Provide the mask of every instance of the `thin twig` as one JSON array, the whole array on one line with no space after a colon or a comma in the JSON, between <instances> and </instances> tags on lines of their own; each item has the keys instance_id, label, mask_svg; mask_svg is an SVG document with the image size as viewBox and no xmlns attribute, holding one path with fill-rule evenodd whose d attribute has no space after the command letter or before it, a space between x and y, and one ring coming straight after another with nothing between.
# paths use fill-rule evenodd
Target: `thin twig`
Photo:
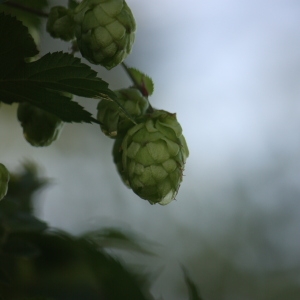
<instances>
[{"instance_id":1,"label":"thin twig","mask_svg":"<svg viewBox=\"0 0 300 300\"><path fill-rule=\"evenodd\" d=\"M11 1L9 2L2 3L7 6L8 6L25 11L32 14L42 17L48 18L49 14L39 10L25 6L21 4Z\"/></svg>"},{"instance_id":2,"label":"thin twig","mask_svg":"<svg viewBox=\"0 0 300 300\"><path fill-rule=\"evenodd\" d=\"M135 87L138 88L139 88L139 84L136 80L132 75L132 74L129 69L127 65L123 62L122 61L122 65L125 71L132 81Z\"/></svg>"}]
</instances>

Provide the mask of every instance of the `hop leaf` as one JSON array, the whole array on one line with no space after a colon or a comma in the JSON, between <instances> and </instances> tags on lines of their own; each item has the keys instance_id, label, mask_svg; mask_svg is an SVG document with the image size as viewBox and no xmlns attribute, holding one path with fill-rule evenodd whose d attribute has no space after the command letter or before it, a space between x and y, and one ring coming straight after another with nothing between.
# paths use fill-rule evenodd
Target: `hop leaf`
<instances>
[{"instance_id":1,"label":"hop leaf","mask_svg":"<svg viewBox=\"0 0 300 300\"><path fill-rule=\"evenodd\" d=\"M97 73L91 69L88 65L81 63L80 59L74 57L70 54L61 52L49 53L38 60L34 62L20 65L12 74L3 80L0 79L0 97L1 101L10 104L14 102L27 102L39 108L56 115L65 122L85 122L89 123L94 122L99 122L91 116L92 115L76 102L71 99L66 93L73 94L84 97L100 98L105 97L109 99L115 100L116 96L108 87L108 83L97 77Z\"/></svg>"},{"instance_id":2,"label":"hop leaf","mask_svg":"<svg viewBox=\"0 0 300 300\"><path fill-rule=\"evenodd\" d=\"M0 79L6 77L20 62L24 61L24 58L32 57L38 53L37 48L32 37L28 32L28 28L26 27L19 21L14 17L0 13L0 38L1 46L0 55Z\"/></svg>"},{"instance_id":3,"label":"hop leaf","mask_svg":"<svg viewBox=\"0 0 300 300\"><path fill-rule=\"evenodd\" d=\"M102 124L100 126L103 133L108 136L114 138L122 136L131 128L134 124L123 112L120 107L114 102L107 100L101 100L97 107L98 112L97 117L98 121ZM137 118L144 115L149 106L147 99L143 97L140 91L134 88L128 88L115 91L118 101L119 105L133 118Z\"/></svg>"},{"instance_id":4,"label":"hop leaf","mask_svg":"<svg viewBox=\"0 0 300 300\"><path fill-rule=\"evenodd\" d=\"M1 163L0 164L0 200L4 198L4 197L7 193L8 188L8 184L10 177L9 173L6 167Z\"/></svg>"},{"instance_id":5,"label":"hop leaf","mask_svg":"<svg viewBox=\"0 0 300 300\"><path fill-rule=\"evenodd\" d=\"M26 140L33 146L41 147L50 145L54 141L57 139L61 131L63 123L59 118L52 114L46 112L27 103L20 103L18 107L17 116L23 128L23 133Z\"/></svg>"},{"instance_id":6,"label":"hop leaf","mask_svg":"<svg viewBox=\"0 0 300 300\"><path fill-rule=\"evenodd\" d=\"M124 138L121 146L122 156L122 166L124 174L124 178L128 181L131 188L137 195L153 204L158 203L162 205L166 205L174 199L178 191L182 178L183 171L186 160L189 154L188 148L184 137L182 134L182 129L176 118L176 115L162 110L158 110L153 113L144 117L142 122L136 125L129 130Z\"/></svg>"},{"instance_id":7,"label":"hop leaf","mask_svg":"<svg viewBox=\"0 0 300 300\"><path fill-rule=\"evenodd\" d=\"M132 79L135 84L136 88L138 88L141 92L142 90L142 94L147 97L151 95L153 95L152 94L154 90L154 85L153 81L149 76L134 68L130 68L126 67L126 71L127 71L129 75Z\"/></svg>"},{"instance_id":8,"label":"hop leaf","mask_svg":"<svg viewBox=\"0 0 300 300\"><path fill-rule=\"evenodd\" d=\"M74 20L76 24L75 29L75 35L77 39L78 46L83 57L93 64L99 64L108 69L111 69L123 61L131 51L135 36L136 24L134 18L130 9L124 0L83 0L74 11Z\"/></svg>"}]
</instances>

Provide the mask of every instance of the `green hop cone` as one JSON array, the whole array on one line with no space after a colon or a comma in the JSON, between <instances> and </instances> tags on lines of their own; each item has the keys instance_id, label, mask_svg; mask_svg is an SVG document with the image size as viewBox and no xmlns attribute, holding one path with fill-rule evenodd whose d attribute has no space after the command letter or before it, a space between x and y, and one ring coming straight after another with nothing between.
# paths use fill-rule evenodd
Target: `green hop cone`
<instances>
[{"instance_id":1,"label":"green hop cone","mask_svg":"<svg viewBox=\"0 0 300 300\"><path fill-rule=\"evenodd\" d=\"M98 112L97 115L97 119L101 124L100 126L103 133L108 136L112 138L116 138L122 136L134 125L132 121L127 117L121 109L115 102L107 100L101 100L97 107ZM149 102L141 93L138 89L134 88L128 88L115 91L119 102L128 114L133 118L137 118L144 115L149 106Z\"/></svg>"},{"instance_id":2,"label":"green hop cone","mask_svg":"<svg viewBox=\"0 0 300 300\"><path fill-rule=\"evenodd\" d=\"M113 156L113 160L116 166L118 172L123 182L126 186L130 188L126 173L124 171L122 161L122 146L123 138L117 138L114 143L112 154Z\"/></svg>"},{"instance_id":3,"label":"green hop cone","mask_svg":"<svg viewBox=\"0 0 300 300\"><path fill-rule=\"evenodd\" d=\"M50 35L54 38L59 38L65 41L68 41L73 39L74 37L75 25L73 18L73 11L62 6L55 6L51 8L47 22L46 28Z\"/></svg>"},{"instance_id":4,"label":"green hop cone","mask_svg":"<svg viewBox=\"0 0 300 300\"><path fill-rule=\"evenodd\" d=\"M63 124L63 122L56 116L27 103L20 103L18 107L17 114L18 120L20 121L23 128L23 133L26 140L33 146L41 147L50 145L54 141L57 139L61 131Z\"/></svg>"},{"instance_id":5,"label":"green hop cone","mask_svg":"<svg viewBox=\"0 0 300 300\"><path fill-rule=\"evenodd\" d=\"M8 188L8 184L10 177L9 173L6 167L1 163L0 164L0 200L2 200L7 193Z\"/></svg>"},{"instance_id":6,"label":"green hop cone","mask_svg":"<svg viewBox=\"0 0 300 300\"><path fill-rule=\"evenodd\" d=\"M176 114L172 114L162 110L156 110L152 114L144 116L143 121L130 129L124 138L122 144L122 164L124 176L128 181L131 188L137 195L153 204L158 203L162 205L166 205L174 199L178 191L182 179L184 167L189 151L184 137L182 134L182 129L176 118Z\"/></svg>"},{"instance_id":7,"label":"green hop cone","mask_svg":"<svg viewBox=\"0 0 300 300\"><path fill-rule=\"evenodd\" d=\"M76 24L75 29L75 34L80 51L83 57L93 64L99 64L108 69L111 69L121 63L131 51L135 36L136 24L132 12L124 0L84 0L74 9L74 20Z\"/></svg>"}]
</instances>

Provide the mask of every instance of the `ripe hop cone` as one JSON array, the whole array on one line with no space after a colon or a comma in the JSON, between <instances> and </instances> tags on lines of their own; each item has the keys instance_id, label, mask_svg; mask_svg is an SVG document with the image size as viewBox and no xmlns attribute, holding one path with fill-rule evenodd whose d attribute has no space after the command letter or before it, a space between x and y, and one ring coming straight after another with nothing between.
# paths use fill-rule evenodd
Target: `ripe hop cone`
<instances>
[{"instance_id":1,"label":"ripe hop cone","mask_svg":"<svg viewBox=\"0 0 300 300\"><path fill-rule=\"evenodd\" d=\"M54 115L49 113L30 104L24 102L19 104L17 112L17 116L23 128L23 133L26 140L33 146L41 147L50 145L54 141L57 139L62 129L63 123L59 118Z\"/></svg>"},{"instance_id":2,"label":"ripe hop cone","mask_svg":"<svg viewBox=\"0 0 300 300\"><path fill-rule=\"evenodd\" d=\"M135 37L136 24L132 12L124 0L84 0L74 9L74 20L76 24L75 29L75 34L78 46L83 57L93 64L99 64L108 69L111 69L123 61L131 51Z\"/></svg>"},{"instance_id":3,"label":"ripe hop cone","mask_svg":"<svg viewBox=\"0 0 300 300\"><path fill-rule=\"evenodd\" d=\"M121 109L115 102L107 100L101 100L97 107L98 112L97 115L97 119L101 124L100 126L103 133L108 136L112 138L116 138L124 135L134 124L124 113ZM149 106L149 102L141 93L138 89L134 88L128 88L115 91L119 102L128 114L133 118L137 118L144 115Z\"/></svg>"},{"instance_id":4,"label":"ripe hop cone","mask_svg":"<svg viewBox=\"0 0 300 300\"><path fill-rule=\"evenodd\" d=\"M174 199L178 191L182 179L184 167L189 151L184 137L182 134L182 129L176 118L176 114L172 114L162 110L157 110L153 113L145 116L142 122L136 125L129 130L124 138L121 146L122 150L122 164L124 175L133 191L139 196L153 204L158 203L162 205L166 205Z\"/></svg>"},{"instance_id":5,"label":"ripe hop cone","mask_svg":"<svg viewBox=\"0 0 300 300\"><path fill-rule=\"evenodd\" d=\"M1 163L0 164L0 200L3 199L7 192L8 188L8 184L10 177L9 173L6 167Z\"/></svg>"}]
</instances>

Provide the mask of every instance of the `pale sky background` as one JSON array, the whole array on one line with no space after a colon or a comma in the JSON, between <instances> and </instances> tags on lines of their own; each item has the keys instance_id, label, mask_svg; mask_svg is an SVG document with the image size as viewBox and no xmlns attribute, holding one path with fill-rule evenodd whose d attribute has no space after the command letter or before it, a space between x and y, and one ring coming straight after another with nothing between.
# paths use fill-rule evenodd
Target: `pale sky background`
<instances>
[{"instance_id":1,"label":"pale sky background","mask_svg":"<svg viewBox=\"0 0 300 300\"><path fill-rule=\"evenodd\" d=\"M164 207L150 204L140 199L123 185L112 162L111 151L113 141L104 136L97 125L66 124L59 140L46 149L33 148L23 139L20 125L15 117L15 107L1 106L0 114L1 160L10 170L16 170L24 158L33 159L41 165L45 175L54 179L55 184L40 194L42 199L38 207L38 215L54 226L67 230L75 234L105 226L113 226L132 231L144 238L159 244L154 248L161 256L150 260L154 271L164 266L153 285L154 296L181 300L186 296L180 264L185 265L206 299L267 299L267 292L277 290L272 299L300 299L300 242L299 238L300 220L300 49L300 2L296 0L259 0L243 1L233 0L187 1L171 0L127 0L136 18L138 28L134 48L126 63L152 76L156 89L150 100L154 107L176 112L189 146L190 156L187 161L184 179L176 200ZM109 72L100 67L92 66L113 89L126 87L131 83L120 66ZM69 48L69 44L50 39L45 32L41 39L41 54ZM77 99L94 113L97 101ZM280 274L280 284L275 280L279 279L273 274ZM239 279L243 281L241 290Z\"/></svg>"}]
</instances>

